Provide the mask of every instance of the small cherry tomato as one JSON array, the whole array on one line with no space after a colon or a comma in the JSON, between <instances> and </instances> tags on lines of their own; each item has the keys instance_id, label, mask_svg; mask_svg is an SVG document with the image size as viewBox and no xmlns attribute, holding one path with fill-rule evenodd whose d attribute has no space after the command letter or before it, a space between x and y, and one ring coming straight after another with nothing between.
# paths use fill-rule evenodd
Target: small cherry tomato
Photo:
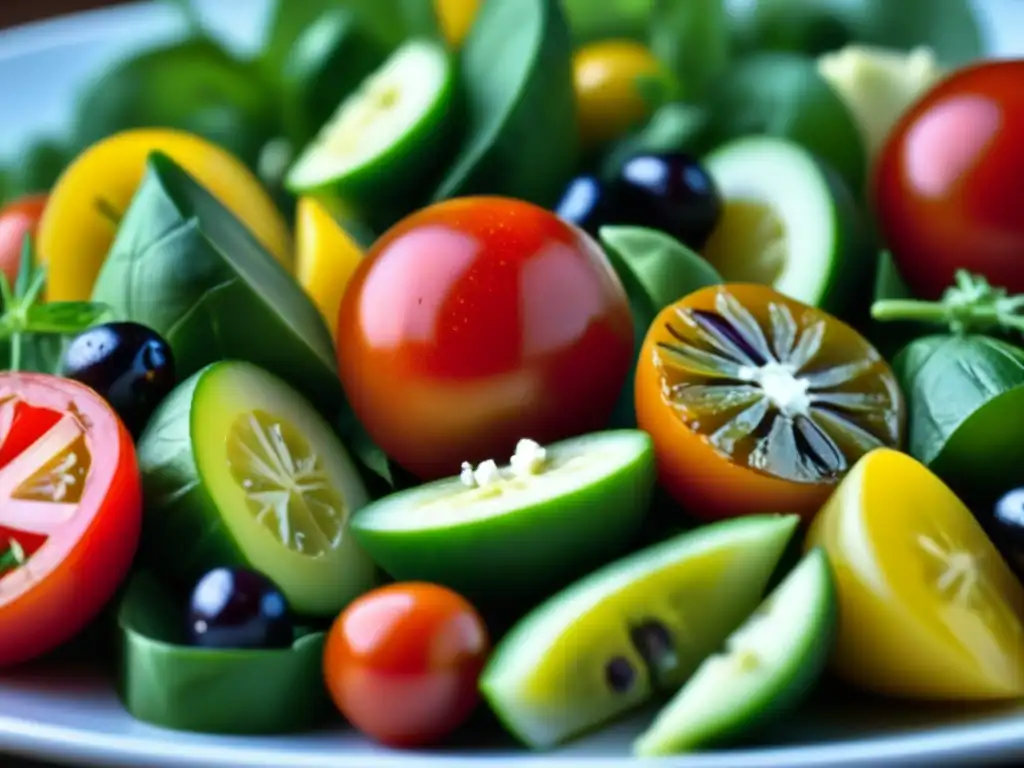
<instances>
[{"instance_id":1,"label":"small cherry tomato","mask_svg":"<svg viewBox=\"0 0 1024 768\"><path fill-rule=\"evenodd\" d=\"M138 546L141 524L141 486L132 438L113 410L99 395L80 383L41 374L0 373L0 627L0 667L18 664L46 653L73 637L99 614L127 573Z\"/></svg>"},{"instance_id":2,"label":"small cherry tomato","mask_svg":"<svg viewBox=\"0 0 1024 768\"><path fill-rule=\"evenodd\" d=\"M641 78L663 79L667 76L658 61L648 49L640 43L628 40L606 40L585 45L576 52L573 59L574 83L581 141L584 146L592 148L617 139L650 117L652 107L642 94Z\"/></svg>"},{"instance_id":3,"label":"small cherry tomato","mask_svg":"<svg viewBox=\"0 0 1024 768\"><path fill-rule=\"evenodd\" d=\"M26 234L34 236L47 200L47 194L31 194L13 201L0 210L0 272L6 276L9 282L13 285L17 278L23 245Z\"/></svg>"},{"instance_id":4,"label":"small cherry tomato","mask_svg":"<svg viewBox=\"0 0 1024 768\"><path fill-rule=\"evenodd\" d=\"M336 340L340 375L356 415L378 445L401 466L423 480L456 475L463 461L506 460L524 436L545 443L604 428L624 385L633 357L633 328L626 292L600 247L586 233L532 204L503 198L466 198L443 202L411 215L386 233L359 264L342 299Z\"/></svg>"},{"instance_id":5,"label":"small cherry tomato","mask_svg":"<svg viewBox=\"0 0 1024 768\"><path fill-rule=\"evenodd\" d=\"M446 588L426 583L400 583L382 587L355 600L336 620L328 636L324 656L324 672L327 689L342 715L363 733L384 744L396 747L426 746L437 743L455 731L471 715L478 702L477 680L490 650L489 634L479 614L464 598Z\"/></svg>"},{"instance_id":6,"label":"small cherry tomato","mask_svg":"<svg viewBox=\"0 0 1024 768\"><path fill-rule=\"evenodd\" d=\"M853 329L820 310L798 303L764 286L738 284L702 288L663 310L651 325L639 356L635 388L637 425L652 436L662 484L684 508L697 518L709 520L755 513L786 512L812 517L848 470L864 453L875 448L899 446L904 422L904 402L894 374L879 353Z\"/></svg>"},{"instance_id":7,"label":"small cherry tomato","mask_svg":"<svg viewBox=\"0 0 1024 768\"><path fill-rule=\"evenodd\" d=\"M1024 146L1024 59L988 62L961 70L939 83L904 116L891 133L879 159L874 184L874 202L882 235L909 287L922 298L937 299L954 281L957 268L984 275L991 283L1015 293L1024 292Z\"/></svg>"}]
</instances>

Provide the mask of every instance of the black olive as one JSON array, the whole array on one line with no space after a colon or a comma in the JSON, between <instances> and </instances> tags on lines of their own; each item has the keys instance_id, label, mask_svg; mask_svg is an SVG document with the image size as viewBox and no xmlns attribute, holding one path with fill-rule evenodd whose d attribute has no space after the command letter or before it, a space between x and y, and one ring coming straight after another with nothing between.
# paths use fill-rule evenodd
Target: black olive
<instances>
[{"instance_id":1,"label":"black olive","mask_svg":"<svg viewBox=\"0 0 1024 768\"><path fill-rule=\"evenodd\" d=\"M611 690L616 693L626 693L631 689L636 679L636 672L629 660L623 657L615 657L606 664L605 671L606 682Z\"/></svg>"},{"instance_id":2,"label":"black olive","mask_svg":"<svg viewBox=\"0 0 1024 768\"><path fill-rule=\"evenodd\" d=\"M692 156L683 153L638 154L627 161L611 186L609 194L616 204L616 215L621 222L666 232L698 252L702 249L717 225L722 214L722 200L716 185L704 167Z\"/></svg>"},{"instance_id":3,"label":"black olive","mask_svg":"<svg viewBox=\"0 0 1024 768\"><path fill-rule=\"evenodd\" d=\"M60 363L60 371L64 377L78 381L90 387L106 399L134 436L138 436L156 407L176 384L173 354L168 343L158 334L148 327L133 322L115 322L90 328L73 339L65 350Z\"/></svg>"},{"instance_id":4,"label":"black olive","mask_svg":"<svg viewBox=\"0 0 1024 768\"><path fill-rule=\"evenodd\" d=\"M607 224L619 223L628 224L629 222L615 220L615 206L607 188L596 177L585 175L576 178L570 183L555 210L556 215L596 237L600 228Z\"/></svg>"},{"instance_id":5,"label":"black olive","mask_svg":"<svg viewBox=\"0 0 1024 768\"><path fill-rule=\"evenodd\" d=\"M1010 491L1000 498L995 505L989 526L993 540L1010 563L1017 569L1018 573L1024 573L1024 488L1019 488Z\"/></svg>"},{"instance_id":6,"label":"black olive","mask_svg":"<svg viewBox=\"0 0 1024 768\"><path fill-rule=\"evenodd\" d=\"M286 598L272 581L260 573L244 569L217 568L207 573L195 586L190 601L188 619L188 635L190 644L203 647L225 649L269 649L290 647L294 638L293 622Z\"/></svg>"}]
</instances>

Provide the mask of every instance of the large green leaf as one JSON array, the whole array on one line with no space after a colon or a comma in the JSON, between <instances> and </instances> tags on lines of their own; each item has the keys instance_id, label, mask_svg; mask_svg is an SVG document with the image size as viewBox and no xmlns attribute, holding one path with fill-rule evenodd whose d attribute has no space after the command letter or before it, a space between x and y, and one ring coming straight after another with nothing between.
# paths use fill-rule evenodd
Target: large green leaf
<instances>
[{"instance_id":1,"label":"large green leaf","mask_svg":"<svg viewBox=\"0 0 1024 768\"><path fill-rule=\"evenodd\" d=\"M730 51L730 33L725 0L655 0L650 25L650 44L652 51L676 78L681 98L691 101L702 99L711 83L727 67Z\"/></svg>"},{"instance_id":2,"label":"large green leaf","mask_svg":"<svg viewBox=\"0 0 1024 768\"><path fill-rule=\"evenodd\" d=\"M578 156L577 130L569 32L558 0L487 0L466 41L462 59L462 81L468 133L460 153L434 195L436 200L471 194L495 194L518 198L548 206L553 205L576 169Z\"/></svg>"}]
</instances>

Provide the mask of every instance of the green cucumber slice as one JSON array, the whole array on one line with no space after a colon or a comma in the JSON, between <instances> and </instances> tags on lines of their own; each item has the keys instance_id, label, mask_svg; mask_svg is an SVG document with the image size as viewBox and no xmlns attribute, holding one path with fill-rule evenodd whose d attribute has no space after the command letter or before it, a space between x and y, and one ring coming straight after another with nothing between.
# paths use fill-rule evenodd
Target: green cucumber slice
<instances>
[{"instance_id":1,"label":"green cucumber slice","mask_svg":"<svg viewBox=\"0 0 1024 768\"><path fill-rule=\"evenodd\" d=\"M837 615L834 580L824 550L813 549L767 598L757 611L725 641L725 650L709 657L634 744L634 754L646 757L665 756L732 739L790 710L810 693L823 672L831 650Z\"/></svg>"},{"instance_id":2,"label":"green cucumber slice","mask_svg":"<svg viewBox=\"0 0 1024 768\"><path fill-rule=\"evenodd\" d=\"M438 144L442 144L454 96L455 67L449 52L438 42L413 39L402 45L339 106L333 116L302 154L288 173L286 185L292 193L335 195L357 210L388 201L397 193L417 186L433 170L443 153L438 152Z\"/></svg>"},{"instance_id":3,"label":"green cucumber slice","mask_svg":"<svg viewBox=\"0 0 1024 768\"><path fill-rule=\"evenodd\" d=\"M256 569L275 581L298 614L332 617L350 601L375 585L375 567L348 531L350 514L368 502L368 494L345 447L307 401L276 377L249 363L229 361L212 364L178 386L157 410L139 441L138 456L146 501L143 558L156 574L190 586L212 567L240 565Z\"/></svg>"},{"instance_id":4,"label":"green cucumber slice","mask_svg":"<svg viewBox=\"0 0 1024 768\"><path fill-rule=\"evenodd\" d=\"M517 600L545 595L624 552L638 534L650 503L656 478L652 441L646 433L632 429L588 435L546 446L544 460L531 472L516 473L507 465L499 470L502 478L491 484L470 488L457 476L390 495L362 509L353 519L352 530L362 546L385 571L398 580L420 580L442 584L477 600ZM531 443L523 441L524 453Z\"/></svg>"},{"instance_id":5,"label":"green cucumber slice","mask_svg":"<svg viewBox=\"0 0 1024 768\"><path fill-rule=\"evenodd\" d=\"M533 610L499 643L481 677L479 690L509 731L533 749L546 749L593 729L641 705L662 691L675 691L697 667L754 609L798 524L798 517L765 515L735 519L703 527L649 547L590 574Z\"/></svg>"},{"instance_id":6,"label":"green cucumber slice","mask_svg":"<svg viewBox=\"0 0 1024 768\"><path fill-rule=\"evenodd\" d=\"M709 155L704 161L722 196L724 204L722 220L704 248L703 255L721 273L726 282L767 284L781 293L809 305L840 313L858 296L861 285L867 292L874 265L867 247L866 226L848 188L831 169L793 141L771 137L751 137L730 142Z\"/></svg>"}]
</instances>

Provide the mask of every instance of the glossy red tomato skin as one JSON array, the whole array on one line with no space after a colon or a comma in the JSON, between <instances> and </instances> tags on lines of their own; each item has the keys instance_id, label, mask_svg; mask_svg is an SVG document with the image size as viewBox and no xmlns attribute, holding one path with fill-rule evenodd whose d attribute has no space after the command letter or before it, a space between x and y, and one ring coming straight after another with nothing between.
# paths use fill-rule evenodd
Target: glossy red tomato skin
<instances>
[{"instance_id":1,"label":"glossy red tomato skin","mask_svg":"<svg viewBox=\"0 0 1024 768\"><path fill-rule=\"evenodd\" d=\"M98 616L126 577L138 546L141 530L142 506L141 482L132 438L112 409L91 389L71 381L43 374L0 373L0 400L13 392L32 408L19 430L42 433L54 425L52 410L66 416L69 403L74 405L80 423L86 425L86 443L93 461L81 505L65 528L55 531L28 560L29 569L19 569L0 577L0 669L20 664L44 655L70 640ZM0 447L7 467L12 458Z\"/></svg>"},{"instance_id":2,"label":"glossy red tomato skin","mask_svg":"<svg viewBox=\"0 0 1024 768\"><path fill-rule=\"evenodd\" d=\"M900 120L884 148L875 172L874 204L883 237L909 287L922 298L937 298L953 283L956 270L963 267L1014 293L1024 292L1024 117L1024 60L989 61L957 72L939 84Z\"/></svg>"},{"instance_id":3,"label":"glossy red tomato skin","mask_svg":"<svg viewBox=\"0 0 1024 768\"><path fill-rule=\"evenodd\" d=\"M477 682L491 647L488 632L479 614L464 598L446 588L426 583L401 583L384 586L357 599L337 618L328 636L324 654L324 676L329 693L343 716L364 733L384 745L403 748L422 747L439 743L467 720L479 701Z\"/></svg>"},{"instance_id":4,"label":"glossy red tomato skin","mask_svg":"<svg viewBox=\"0 0 1024 768\"><path fill-rule=\"evenodd\" d=\"M12 285L16 279L25 235L30 234L34 235L47 200L46 193L38 193L21 197L0 209L0 272L4 273Z\"/></svg>"},{"instance_id":5,"label":"glossy red tomato skin","mask_svg":"<svg viewBox=\"0 0 1024 768\"><path fill-rule=\"evenodd\" d=\"M436 204L412 215L389 230L372 248L352 278L340 307L337 340L339 372L355 413L379 446L405 469L424 480L457 474L462 461L506 460L521 437L545 443L604 427L630 370L633 350L632 320L624 288L598 245L585 233L532 204L501 198L463 198Z\"/></svg>"}]
</instances>

